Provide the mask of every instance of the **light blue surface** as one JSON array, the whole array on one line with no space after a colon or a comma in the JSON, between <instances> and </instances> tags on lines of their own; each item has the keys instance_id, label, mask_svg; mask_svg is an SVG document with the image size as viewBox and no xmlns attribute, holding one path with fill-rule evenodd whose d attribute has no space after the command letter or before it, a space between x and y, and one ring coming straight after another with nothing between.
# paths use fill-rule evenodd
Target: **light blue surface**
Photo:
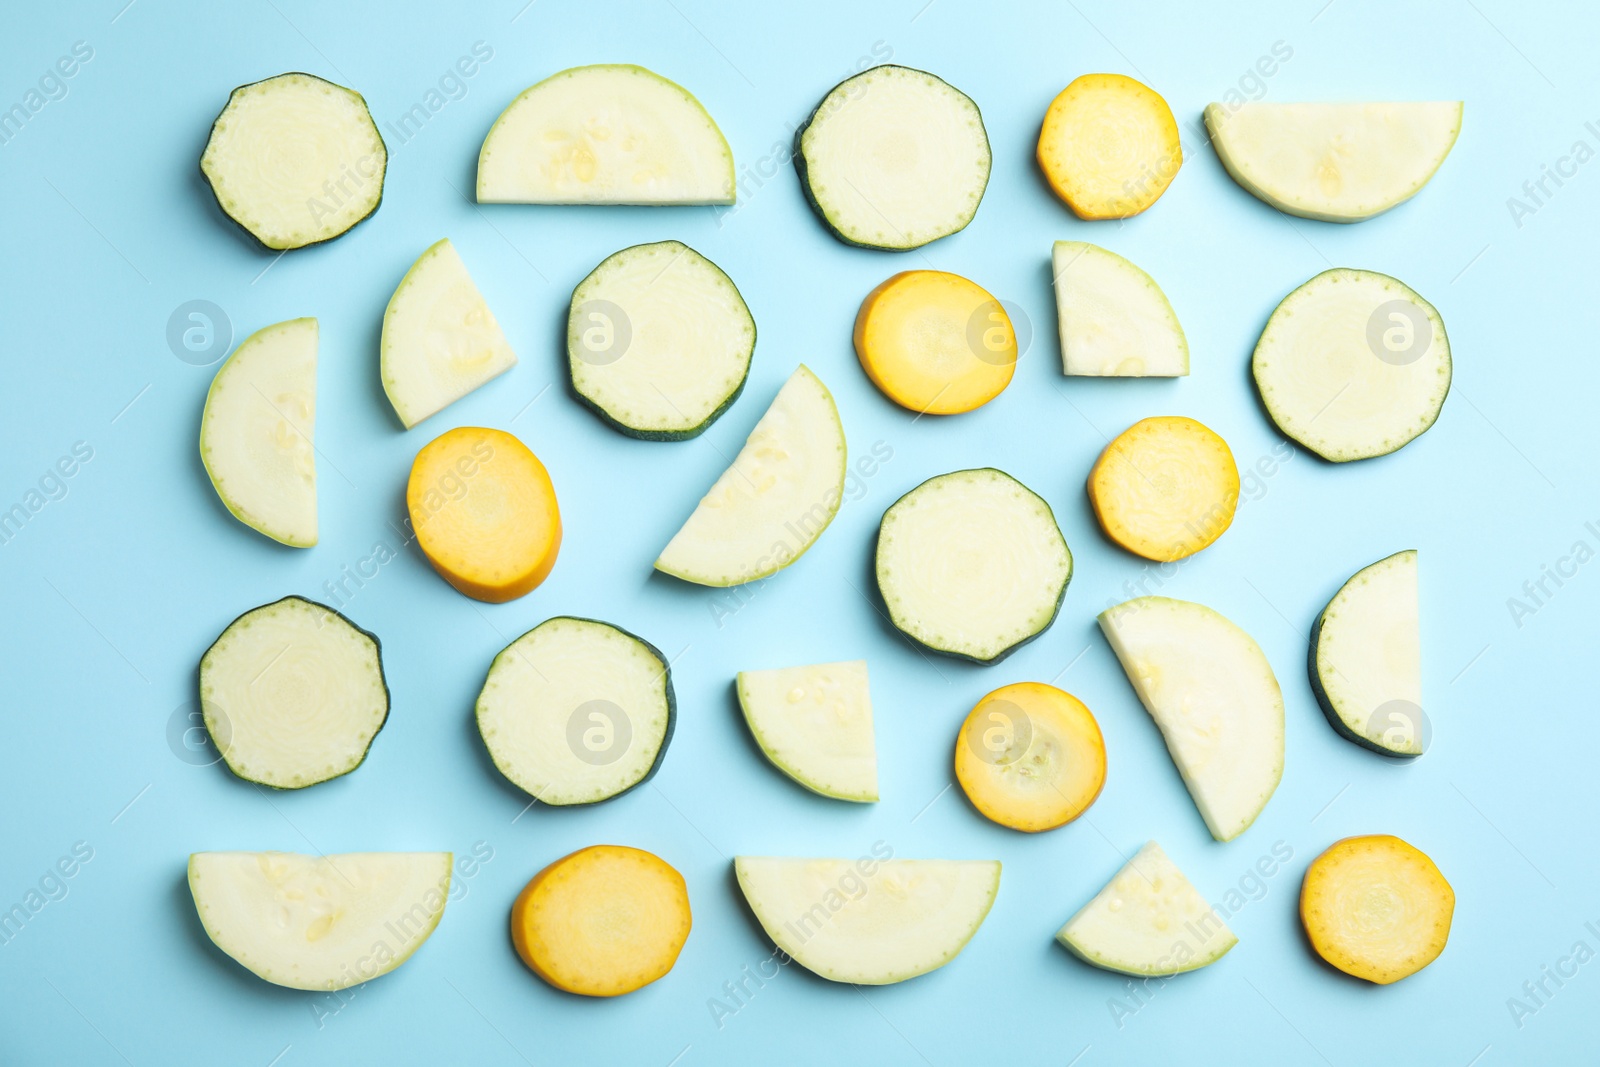
<instances>
[{"instance_id":1,"label":"light blue surface","mask_svg":"<svg viewBox=\"0 0 1600 1067\"><path fill-rule=\"evenodd\" d=\"M1506 602L1581 541L1600 548L1595 452L1594 257L1600 163L1588 163L1517 225L1505 202L1581 140L1600 148L1592 49L1600 18L1573 5L1268 2L1154 14L1103 2L988 9L951 0L793 5L499 3L468 14L451 5L101 3L15 8L0 39L0 106L9 106L79 40L94 55L0 152L0 298L6 332L0 411L0 508L10 507L79 441L94 455L0 552L3 605L0 908L22 900L78 841L94 855L0 951L0 1062L11 1063L901 1063L1416 1063L1576 1062L1592 1055L1600 963L1588 964L1517 1026L1506 1001L1595 932L1595 621L1600 564L1584 566L1518 626ZM1283 784L1253 829L1229 845L1213 843L1092 619L1144 571L1099 535L1081 487L1106 437L1147 414L1189 414L1221 432L1245 468L1279 444L1248 386L1248 355L1266 316L1284 293L1332 264L1394 273L1436 304L1453 339L1456 383L1436 428L1393 457L1335 468L1301 453L1256 485L1229 533L1159 589L1218 608L1259 640L1284 685L1288 742ZM526 599L494 607L461 598L409 549L360 589L347 612L383 638L394 711L358 773L299 793L269 794L175 755L166 731L191 695L196 658L235 614L290 592L313 597L395 535L410 458L434 434L463 423L513 430L548 464L567 532L554 576ZM401 970L339 1001L265 985L210 947L183 882L187 853L205 849L474 849L493 849L428 944ZM514 94L556 69L603 60L641 63L691 87L723 127L743 174L739 210L476 208L468 202L480 138ZM888 632L867 600L874 526L887 504L929 475L988 463L1008 470L1053 504L1078 564L1061 616L1042 638L991 669L926 658ZM584 811L535 810L489 766L469 714L489 661L508 639L557 612L614 619L675 656L678 735L652 785ZM698 442L636 443L607 429L566 392L558 341L572 284L620 246L683 239L722 266L745 292L761 334L746 395ZM903 986L857 991L787 968L718 1026L707 1002L772 952L742 907L729 870L735 853L860 855L881 839L902 856L1001 858L1004 882L989 920L956 963ZM989 192L967 231L906 256L851 250L824 233L776 152L831 84L886 56L942 75L979 102L996 152ZM882 442L894 453L811 552L717 626L718 594L651 574L650 562L800 360L835 391L854 455ZM220 218L194 166L212 118L234 85L298 68L359 88L384 128L391 154L384 206L345 239L273 260ZM1355 227L1286 219L1239 190L1193 131L1203 105L1242 84L1273 99L1466 99L1464 132L1438 178L1407 206ZM163 336L170 312L192 298L223 306L238 338L279 319L320 317L320 545L306 552L278 547L228 517L205 480L194 444L210 369L174 359ZM550 859L602 840L653 849L688 878L696 927L673 973L634 996L598 1002L556 993L521 967L505 935L510 900ZM915 420L877 395L857 366L848 338L859 299L890 272L927 265L966 274L1027 311L1034 337L1009 390L976 414ZM1426 704L1434 747L1412 766L1385 761L1336 737L1314 705L1304 674L1306 630L1327 597L1358 567L1405 546L1421 549ZM1294 856L1231 921L1241 943L1221 964L1165 985L1119 1027L1109 1004L1125 982L1075 961L1051 942L1056 927L1151 836L1216 901L1281 840ZM1064 830L1029 838L984 822L949 785L953 732L979 695L1009 681L1055 679L1095 709L1107 737L1110 779L1092 812ZM1352 982L1316 962L1294 911L1304 865L1335 838L1395 832L1433 855L1459 896L1449 947L1431 968L1389 989ZM1031 160L1037 125L1052 96L1080 72L1138 75L1164 94L1189 132L1187 164L1156 207L1124 225L1079 223L1048 193ZM378 387L376 343L385 301L417 253L452 237L522 358L518 368L410 433L401 432ZM730 684L736 670L862 656L871 664L884 800L863 808L805 794L763 763L737 719ZM1188 331L1194 374L1177 382L1064 380L1047 266L1051 240L1092 239L1128 256L1160 280ZM388 128L481 40L494 55L409 142ZM1248 71L1281 40L1294 54L1259 84Z\"/></svg>"}]
</instances>

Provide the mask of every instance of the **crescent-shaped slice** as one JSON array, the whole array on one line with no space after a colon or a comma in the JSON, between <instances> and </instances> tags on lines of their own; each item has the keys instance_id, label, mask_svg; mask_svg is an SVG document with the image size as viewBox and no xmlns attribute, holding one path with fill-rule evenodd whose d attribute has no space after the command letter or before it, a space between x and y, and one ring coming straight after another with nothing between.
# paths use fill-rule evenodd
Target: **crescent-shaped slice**
<instances>
[{"instance_id":1,"label":"crescent-shaped slice","mask_svg":"<svg viewBox=\"0 0 1600 1067\"><path fill-rule=\"evenodd\" d=\"M376 978L402 965L433 932L447 905L453 860L451 852L379 852L312 856L292 852L195 852L188 863L188 882L205 932L222 951L268 982L294 989L336 991Z\"/></svg>"},{"instance_id":2,"label":"crescent-shaped slice","mask_svg":"<svg viewBox=\"0 0 1600 1067\"><path fill-rule=\"evenodd\" d=\"M1235 181L1256 197L1289 214L1331 222L1357 222L1382 213L1412 197L1427 184L1452 149L1461 126L1463 106L1460 101L1439 102L1339 103L1245 103L1233 108L1216 102L1207 106L1204 117L1217 155Z\"/></svg>"},{"instance_id":3,"label":"crescent-shaped slice","mask_svg":"<svg viewBox=\"0 0 1600 1067\"><path fill-rule=\"evenodd\" d=\"M740 888L766 933L784 953L825 979L852 984L882 985L903 981L942 967L959 954L986 918L999 887L1001 864L997 861L964 861L909 859L819 859L740 856L734 862Z\"/></svg>"}]
</instances>

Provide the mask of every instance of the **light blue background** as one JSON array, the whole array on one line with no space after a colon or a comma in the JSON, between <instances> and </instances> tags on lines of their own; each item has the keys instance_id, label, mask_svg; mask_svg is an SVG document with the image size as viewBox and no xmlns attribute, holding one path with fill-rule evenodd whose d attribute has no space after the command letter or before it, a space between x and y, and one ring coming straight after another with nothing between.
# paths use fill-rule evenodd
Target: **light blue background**
<instances>
[{"instance_id":1,"label":"light blue background","mask_svg":"<svg viewBox=\"0 0 1600 1067\"><path fill-rule=\"evenodd\" d=\"M0 1061L10 1063L490 1063L975 1062L1482 1063L1572 1062L1593 1056L1600 963L1591 963L1518 1028L1505 1003L1600 921L1594 841L1597 563L1516 626L1506 603L1600 521L1594 455L1594 256L1600 164L1589 164L1518 227L1505 202L1580 139L1598 148L1593 11L1492 0L1172 5L817 2L780 6L649 0L633 4L321 5L292 0L225 5L106 1L13 7L0 40L0 106L9 106L80 39L94 56L0 153L4 389L0 391L0 509L12 505L78 440L95 455L0 553L3 599L0 908L17 901L79 840L95 855L0 953ZM1267 314L1287 291L1332 264L1394 273L1438 306L1453 340L1456 382L1436 428L1394 457L1335 468L1301 453L1266 478L1221 542L1183 566L1161 592L1211 604L1256 636L1279 674L1287 702L1287 768L1279 791L1251 831L1227 846L1212 841L1092 619L1142 568L1098 534L1081 487L1106 437L1147 414L1194 415L1224 435L1245 468L1279 443L1248 385L1248 355ZM507 427L543 457L559 492L567 535L554 576L528 598L497 607L461 598L409 549L362 589L347 611L383 638L394 711L359 773L300 793L268 794L169 749L168 721L190 699L196 658L236 613L291 592L312 596L394 534L410 458L433 435L462 423ZM430 942L401 970L338 1002L265 985L211 948L182 881L193 849L471 849L493 848ZM726 131L744 177L738 210L477 208L468 202L480 138L514 94L556 69L604 60L642 63L691 87ZM1078 570L1054 628L999 666L930 661L886 630L868 601L873 531L884 507L927 476L986 463L1005 468L1052 502ZM488 662L507 640L556 612L614 619L676 656L677 737L653 784L589 810L533 810L488 764L469 714ZM606 428L567 394L558 342L569 290L598 260L628 243L686 240L737 280L761 328L747 394L698 442L636 443ZM1006 866L998 904L962 957L943 970L897 987L853 991L788 967L718 1029L707 1001L772 951L741 905L729 871L735 853L859 855L880 839L902 856L1001 858ZM993 178L976 220L965 232L904 257L845 248L810 216L788 164L760 166L832 84L869 62L875 50L945 77L980 103L995 151ZM1285 218L1236 188L1192 127L1279 40L1294 53L1265 83L1266 99L1466 99L1460 142L1433 184L1402 209L1352 228ZM894 451L816 547L718 628L709 591L652 575L650 562L800 360L834 389L854 453ZM298 68L363 91L391 143L386 201L343 240L273 259L224 222L195 171L210 121L234 85ZM200 297L225 307L236 336L296 315L320 317L321 544L308 552L281 548L228 518L205 479L194 445L210 369L179 362L163 337L173 308ZM653 849L688 878L696 926L674 972L641 992L608 1002L557 994L521 967L506 938L507 908L523 882L554 857L602 840ZM876 394L855 363L849 328L863 293L896 269L930 266L966 274L1027 311L1034 337L1009 390L978 413L917 421ZM1334 736L1303 676L1307 626L1345 577L1371 560L1412 545L1422 551L1425 689L1434 747L1412 766L1385 761ZM1241 943L1221 964L1167 984L1119 1029L1108 1006L1124 981L1075 961L1051 942L1055 928L1151 836L1216 900L1280 840L1295 856L1231 922ZM950 786L953 731L980 694L1026 679L1056 680L1095 709L1108 739L1109 783L1091 813L1065 829L1032 838L984 822ZM1397 833L1433 855L1459 895L1450 945L1434 966L1390 989L1356 983L1315 961L1294 911L1304 865L1337 837ZM1154 85L1189 129L1186 166L1154 209L1124 224L1079 222L1049 194L1031 161L1037 124L1055 92L1088 71L1125 71ZM378 387L375 347L385 301L416 254L442 235L454 240L522 358L518 368L414 431L401 432ZM736 670L863 656L871 662L884 800L863 808L811 797L765 766L738 722L729 687ZM1063 379L1046 261L1059 238L1099 241L1146 267L1165 287L1189 334L1194 374L1176 382ZM407 144L387 128L480 40L494 56Z\"/></svg>"}]
</instances>

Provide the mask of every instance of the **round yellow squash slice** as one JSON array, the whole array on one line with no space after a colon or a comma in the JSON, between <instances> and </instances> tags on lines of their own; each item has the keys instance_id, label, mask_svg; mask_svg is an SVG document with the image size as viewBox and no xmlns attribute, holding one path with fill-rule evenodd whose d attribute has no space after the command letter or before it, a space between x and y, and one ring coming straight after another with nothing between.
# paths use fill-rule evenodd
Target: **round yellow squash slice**
<instances>
[{"instance_id":1,"label":"round yellow squash slice","mask_svg":"<svg viewBox=\"0 0 1600 1067\"><path fill-rule=\"evenodd\" d=\"M1163 194L1184 161L1178 128L1170 107L1160 95L1134 79L1115 74L1086 74L1074 80L1055 98L1046 113L1037 146L1037 160L1053 190L1081 218L1088 220L1126 218L1146 210Z\"/></svg>"},{"instance_id":2,"label":"round yellow squash slice","mask_svg":"<svg viewBox=\"0 0 1600 1067\"><path fill-rule=\"evenodd\" d=\"M955 773L965 793L981 814L998 824L1026 832L1052 830L1077 818L1097 799L1106 778L1105 742L1095 717L1079 699L1053 686L1040 683L1015 683L990 692L974 708L960 730L955 750Z\"/></svg>"},{"instance_id":3,"label":"round yellow squash slice","mask_svg":"<svg viewBox=\"0 0 1600 1067\"><path fill-rule=\"evenodd\" d=\"M1005 309L990 293L965 277L941 271L915 270L896 274L875 288L863 302L854 328L854 342L861 364L873 383L896 404L922 414L956 414L976 409L999 395L1012 380L1018 355L1016 335Z\"/></svg>"},{"instance_id":4,"label":"round yellow squash slice","mask_svg":"<svg viewBox=\"0 0 1600 1067\"><path fill-rule=\"evenodd\" d=\"M1136 423L1107 445L1090 473L1087 493L1105 535L1129 551L1154 561L1174 561L1193 555L1214 542L1230 526L1237 506L1240 482L1236 463L1226 441L1203 424L1185 417L1152 417Z\"/></svg>"},{"instance_id":5,"label":"round yellow squash slice","mask_svg":"<svg viewBox=\"0 0 1600 1067\"><path fill-rule=\"evenodd\" d=\"M1456 896L1432 859L1400 838L1389 835L1363 835L1339 840L1310 864L1303 883L1300 904L1302 922L1314 949L1330 966L1376 984L1390 984L1419 971L1437 958L1447 944Z\"/></svg>"}]
</instances>

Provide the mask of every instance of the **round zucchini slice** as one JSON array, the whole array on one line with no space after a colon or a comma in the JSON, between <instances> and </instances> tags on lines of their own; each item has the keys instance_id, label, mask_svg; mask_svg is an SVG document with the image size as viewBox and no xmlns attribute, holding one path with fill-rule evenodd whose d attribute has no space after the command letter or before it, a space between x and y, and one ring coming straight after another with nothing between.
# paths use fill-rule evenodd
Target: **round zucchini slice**
<instances>
[{"instance_id":1,"label":"round zucchini slice","mask_svg":"<svg viewBox=\"0 0 1600 1067\"><path fill-rule=\"evenodd\" d=\"M922 414L954 414L974 410L998 396L1012 380L1018 356L1016 333L1002 304L976 283L956 274L928 269L898 273L876 287L862 303L854 326L854 345L863 368L879 390L900 406Z\"/></svg>"},{"instance_id":2,"label":"round zucchini slice","mask_svg":"<svg viewBox=\"0 0 1600 1067\"><path fill-rule=\"evenodd\" d=\"M579 398L609 424L626 435L648 440L682 440L701 435L740 395L747 377L756 341L756 324L736 286L718 266L679 241L667 241L624 248L603 261L575 288L569 307L567 331L568 364L573 388Z\"/></svg>"},{"instance_id":3,"label":"round zucchini slice","mask_svg":"<svg viewBox=\"0 0 1600 1067\"><path fill-rule=\"evenodd\" d=\"M1109 443L1092 469L1088 482L1088 496L1106 536L1134 554L1156 561L1176 561L1195 554L1217 540L1231 524L1237 507L1240 483L1236 463L1226 441L1201 423L1184 417L1158 417L1141 420Z\"/></svg>"},{"instance_id":4,"label":"round zucchini slice","mask_svg":"<svg viewBox=\"0 0 1600 1067\"><path fill-rule=\"evenodd\" d=\"M1072 555L1047 503L1009 475L991 468L959 471L929 479L892 504L881 521L876 556L876 580L892 623L914 641L932 650L990 665L1044 631L1054 620L1072 574Z\"/></svg>"},{"instance_id":5,"label":"round zucchini slice","mask_svg":"<svg viewBox=\"0 0 1600 1067\"><path fill-rule=\"evenodd\" d=\"M1334 968L1378 984L1390 984L1417 972L1437 958L1446 946L1456 901L1453 890L1430 857L1401 839L1390 835L1363 835L1339 840L1310 864L1303 883L1300 904L1302 922L1315 951Z\"/></svg>"},{"instance_id":6,"label":"round zucchini slice","mask_svg":"<svg viewBox=\"0 0 1600 1067\"><path fill-rule=\"evenodd\" d=\"M1251 359L1253 377L1269 416L1284 434L1331 462L1345 462L1393 453L1426 431L1437 420L1450 386L1453 365L1444 323L1432 305L1396 278L1370 271L1338 268L1318 274L1286 297L1269 318Z\"/></svg>"},{"instance_id":7,"label":"round zucchini slice","mask_svg":"<svg viewBox=\"0 0 1600 1067\"><path fill-rule=\"evenodd\" d=\"M618 627L594 620L561 616L545 621L507 646L494 660L476 704L476 723L493 762L505 777L539 801L554 806L591 804L617 796L648 780L658 768L672 736L676 708L668 662L656 647Z\"/></svg>"},{"instance_id":8,"label":"round zucchini slice","mask_svg":"<svg viewBox=\"0 0 1600 1067\"><path fill-rule=\"evenodd\" d=\"M796 134L794 160L807 200L830 233L847 244L889 251L912 250L963 229L974 217L990 177L991 149L979 109L971 99L933 74L897 65L880 65L845 80L828 92Z\"/></svg>"},{"instance_id":9,"label":"round zucchini slice","mask_svg":"<svg viewBox=\"0 0 1600 1067\"><path fill-rule=\"evenodd\" d=\"M204 654L199 665L199 694L207 731L231 771L240 778L273 788L298 789L347 774L362 763L374 738L386 721L390 705L378 639L330 608L295 595L245 612L229 625Z\"/></svg>"},{"instance_id":10,"label":"round zucchini slice","mask_svg":"<svg viewBox=\"0 0 1600 1067\"><path fill-rule=\"evenodd\" d=\"M1105 783L1106 763L1104 739L1094 715L1080 700L1053 686L1040 683L1015 683L990 692L974 708L960 730L955 749L955 774L968 798L983 815L998 824L1028 833L1054 829L1073 821L1092 805Z\"/></svg>"},{"instance_id":11,"label":"round zucchini slice","mask_svg":"<svg viewBox=\"0 0 1600 1067\"><path fill-rule=\"evenodd\" d=\"M287 250L335 239L372 214L381 202L386 170L386 148L361 94L306 73L288 73L236 88L215 122L199 165L222 211L268 250Z\"/></svg>"}]
</instances>

